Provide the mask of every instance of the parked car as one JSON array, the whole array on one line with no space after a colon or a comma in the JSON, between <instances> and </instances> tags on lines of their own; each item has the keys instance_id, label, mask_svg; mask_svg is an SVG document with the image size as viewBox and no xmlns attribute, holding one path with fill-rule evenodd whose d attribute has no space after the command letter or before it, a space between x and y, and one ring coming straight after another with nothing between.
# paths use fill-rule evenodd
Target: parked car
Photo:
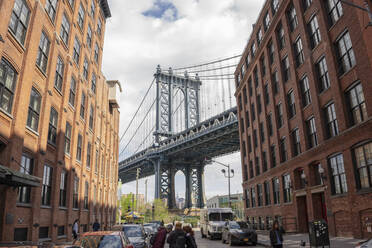
<instances>
[{"instance_id":1,"label":"parked car","mask_svg":"<svg viewBox=\"0 0 372 248\"><path fill-rule=\"evenodd\" d=\"M357 248L372 248L372 239L370 239L359 243L356 247Z\"/></svg>"},{"instance_id":2,"label":"parked car","mask_svg":"<svg viewBox=\"0 0 372 248\"><path fill-rule=\"evenodd\" d=\"M81 234L79 238L75 241L74 241L73 245L85 248L134 248L134 247L130 242L130 241L122 231L100 231L98 232L88 232Z\"/></svg>"},{"instance_id":3,"label":"parked car","mask_svg":"<svg viewBox=\"0 0 372 248\"><path fill-rule=\"evenodd\" d=\"M233 221L227 221L224 226L223 228L222 235L222 243L228 242L230 245L239 244L249 244L256 245L257 243L257 234L255 230L249 228L249 227L246 222L238 221L239 222Z\"/></svg>"},{"instance_id":4,"label":"parked car","mask_svg":"<svg viewBox=\"0 0 372 248\"><path fill-rule=\"evenodd\" d=\"M133 243L134 248L148 248L149 246L148 236L145 231L142 225L136 224L127 224L123 226L123 231L128 238L131 243L132 245Z\"/></svg>"}]
</instances>

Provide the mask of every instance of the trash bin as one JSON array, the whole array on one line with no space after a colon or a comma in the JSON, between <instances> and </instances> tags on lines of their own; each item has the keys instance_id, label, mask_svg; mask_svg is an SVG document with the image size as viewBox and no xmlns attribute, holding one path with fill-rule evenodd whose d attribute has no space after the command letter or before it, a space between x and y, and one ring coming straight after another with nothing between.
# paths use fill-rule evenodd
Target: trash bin
<instances>
[{"instance_id":1,"label":"trash bin","mask_svg":"<svg viewBox=\"0 0 372 248\"><path fill-rule=\"evenodd\" d=\"M309 222L309 237L310 247L323 247L327 246L330 247L330 243L329 236L328 226L326 221L322 219L323 220L317 220Z\"/></svg>"}]
</instances>

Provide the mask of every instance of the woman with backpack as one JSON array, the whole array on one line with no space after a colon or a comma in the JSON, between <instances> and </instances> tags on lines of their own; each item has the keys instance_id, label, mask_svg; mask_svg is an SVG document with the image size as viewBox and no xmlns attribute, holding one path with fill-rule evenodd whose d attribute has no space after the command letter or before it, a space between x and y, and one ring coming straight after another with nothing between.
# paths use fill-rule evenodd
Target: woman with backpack
<instances>
[{"instance_id":1,"label":"woman with backpack","mask_svg":"<svg viewBox=\"0 0 372 248\"><path fill-rule=\"evenodd\" d=\"M175 225L175 230L170 233L167 239L167 243L169 244L169 248L185 248L186 246L186 234L182 229L182 223L178 222Z\"/></svg>"},{"instance_id":2,"label":"woman with backpack","mask_svg":"<svg viewBox=\"0 0 372 248\"><path fill-rule=\"evenodd\" d=\"M191 227L189 226L185 226L184 225L183 230L186 234L186 244L187 248L197 248L196 242L194 237L194 233Z\"/></svg>"}]
</instances>

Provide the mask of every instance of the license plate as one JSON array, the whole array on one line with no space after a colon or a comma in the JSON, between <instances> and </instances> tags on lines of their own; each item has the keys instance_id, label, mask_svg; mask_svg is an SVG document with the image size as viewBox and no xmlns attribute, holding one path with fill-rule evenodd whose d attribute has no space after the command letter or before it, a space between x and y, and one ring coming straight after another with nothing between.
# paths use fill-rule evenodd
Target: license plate
<instances>
[{"instance_id":1,"label":"license plate","mask_svg":"<svg viewBox=\"0 0 372 248\"><path fill-rule=\"evenodd\" d=\"M247 238L245 238L244 241L247 242L250 240Z\"/></svg>"}]
</instances>

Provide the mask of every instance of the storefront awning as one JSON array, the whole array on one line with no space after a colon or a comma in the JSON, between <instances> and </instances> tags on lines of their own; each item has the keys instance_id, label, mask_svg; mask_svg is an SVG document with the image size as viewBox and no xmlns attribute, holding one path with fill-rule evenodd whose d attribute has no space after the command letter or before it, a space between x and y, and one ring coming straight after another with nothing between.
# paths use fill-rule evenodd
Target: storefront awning
<instances>
[{"instance_id":1,"label":"storefront awning","mask_svg":"<svg viewBox=\"0 0 372 248\"><path fill-rule=\"evenodd\" d=\"M0 184L4 184L10 186L16 187L21 186L27 186L36 187L40 186L41 179L37 177L30 175L25 174L18 171L16 171L8 167L1 165L0 166Z\"/></svg>"}]
</instances>

